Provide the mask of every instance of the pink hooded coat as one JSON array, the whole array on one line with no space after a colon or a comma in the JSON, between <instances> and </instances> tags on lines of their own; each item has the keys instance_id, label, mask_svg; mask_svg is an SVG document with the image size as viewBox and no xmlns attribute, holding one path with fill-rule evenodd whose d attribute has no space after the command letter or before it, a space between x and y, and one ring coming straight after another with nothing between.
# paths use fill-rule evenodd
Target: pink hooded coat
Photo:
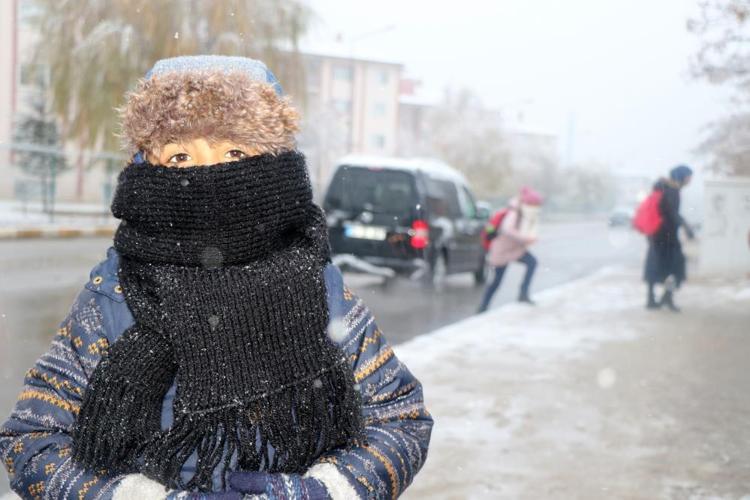
<instances>
[{"instance_id":1,"label":"pink hooded coat","mask_svg":"<svg viewBox=\"0 0 750 500\"><path fill-rule=\"evenodd\" d=\"M488 254L488 259L491 266L498 267L505 266L514 261L518 260L526 251L529 246L536 240L531 237L525 236L521 233L519 228L520 202L516 199L510 201L510 209L503 219L500 228L498 236L494 238L491 242Z\"/></svg>"}]
</instances>

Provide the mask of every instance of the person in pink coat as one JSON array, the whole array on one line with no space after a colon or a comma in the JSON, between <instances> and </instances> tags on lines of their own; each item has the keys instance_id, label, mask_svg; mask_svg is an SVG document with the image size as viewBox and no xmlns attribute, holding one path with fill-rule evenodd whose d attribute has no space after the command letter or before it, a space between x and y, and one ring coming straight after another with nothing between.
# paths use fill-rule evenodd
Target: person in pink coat
<instances>
[{"instance_id":1,"label":"person in pink coat","mask_svg":"<svg viewBox=\"0 0 750 500\"><path fill-rule=\"evenodd\" d=\"M487 310L494 295L501 283L508 264L515 261L523 263L526 267L526 271L519 294L519 302L533 305L529 292L532 279L537 266L537 260L527 249L537 240L537 229L539 209L542 203L542 198L540 194L528 187L524 187L518 197L511 199L498 228L488 226L487 233L491 241L488 253L488 261L495 269L495 275L485 292L478 312L483 312Z\"/></svg>"}]
</instances>

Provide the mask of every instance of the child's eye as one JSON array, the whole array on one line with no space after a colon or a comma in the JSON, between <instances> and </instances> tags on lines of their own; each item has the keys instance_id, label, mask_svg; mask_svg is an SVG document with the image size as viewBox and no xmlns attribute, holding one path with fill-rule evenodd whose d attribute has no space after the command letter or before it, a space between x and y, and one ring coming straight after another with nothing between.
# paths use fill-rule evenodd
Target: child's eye
<instances>
[{"instance_id":1,"label":"child's eye","mask_svg":"<svg viewBox=\"0 0 750 500\"><path fill-rule=\"evenodd\" d=\"M246 158L247 154L244 152L240 150L237 149L233 149L229 151L225 154L226 159L227 158L237 160Z\"/></svg>"},{"instance_id":2,"label":"child's eye","mask_svg":"<svg viewBox=\"0 0 750 500\"><path fill-rule=\"evenodd\" d=\"M168 163L173 164L181 163L186 162L191 160L191 158L188 154L184 153L179 153L174 155L169 158Z\"/></svg>"}]
</instances>

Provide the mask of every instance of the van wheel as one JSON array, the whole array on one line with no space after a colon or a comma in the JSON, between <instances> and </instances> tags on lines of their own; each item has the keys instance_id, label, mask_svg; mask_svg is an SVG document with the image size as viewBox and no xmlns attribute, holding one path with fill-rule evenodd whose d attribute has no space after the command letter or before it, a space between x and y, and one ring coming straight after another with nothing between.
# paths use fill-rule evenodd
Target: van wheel
<instances>
[{"instance_id":1,"label":"van wheel","mask_svg":"<svg viewBox=\"0 0 750 500\"><path fill-rule=\"evenodd\" d=\"M447 272L447 263L445 255L442 251L438 251L433 261L429 271L426 275L426 284L435 291L440 292L444 289Z\"/></svg>"},{"instance_id":2,"label":"van wheel","mask_svg":"<svg viewBox=\"0 0 750 500\"><path fill-rule=\"evenodd\" d=\"M487 281L491 270L491 267L486 257L486 254L483 253L479 266L474 273L474 281L476 286L484 285Z\"/></svg>"}]
</instances>

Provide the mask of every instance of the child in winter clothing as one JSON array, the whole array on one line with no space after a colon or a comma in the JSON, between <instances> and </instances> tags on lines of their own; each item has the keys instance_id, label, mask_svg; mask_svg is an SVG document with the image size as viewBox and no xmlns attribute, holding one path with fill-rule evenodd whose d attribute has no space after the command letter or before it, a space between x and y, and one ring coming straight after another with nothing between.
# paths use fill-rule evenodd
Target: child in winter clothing
<instances>
[{"instance_id":1,"label":"child in winter clothing","mask_svg":"<svg viewBox=\"0 0 750 500\"><path fill-rule=\"evenodd\" d=\"M500 223L500 227L487 227L487 233L491 241L488 253L488 259L490 264L495 267L495 275L484 294L478 312L485 312L502 281L506 269L509 263L516 261L523 263L526 267L526 271L519 295L519 301L528 304L534 304L529 295L531 282L537 265L537 259L528 251L528 247L536 241L538 229L538 215L542 200L542 196L531 188L523 187L519 196L510 200L509 206Z\"/></svg>"},{"instance_id":2,"label":"child in winter clothing","mask_svg":"<svg viewBox=\"0 0 750 500\"><path fill-rule=\"evenodd\" d=\"M50 348L27 374L25 386L11 417L0 429L0 455L9 472L13 489L28 498L190 498L238 498L258 494L277 499L396 498L409 484L426 459L432 421L423 404L421 385L395 357L364 304L343 284L339 271L330 264L325 219L313 199L303 156L294 150L297 114L264 64L244 58L201 56L160 60L130 96L122 112L123 134L134 161L122 171L111 208L121 222L106 260L96 266Z\"/></svg>"}]
</instances>

